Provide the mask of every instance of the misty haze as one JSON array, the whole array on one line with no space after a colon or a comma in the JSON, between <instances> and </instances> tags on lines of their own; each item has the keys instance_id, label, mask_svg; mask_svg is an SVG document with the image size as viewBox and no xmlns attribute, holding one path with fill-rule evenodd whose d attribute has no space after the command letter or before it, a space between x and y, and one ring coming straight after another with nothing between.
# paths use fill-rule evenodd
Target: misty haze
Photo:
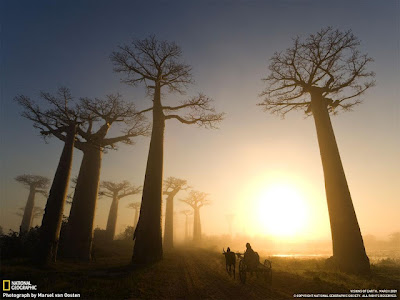
<instances>
[{"instance_id":1,"label":"misty haze","mask_svg":"<svg viewBox=\"0 0 400 300\"><path fill-rule=\"evenodd\" d=\"M1 98L1 152L0 219L1 275L4 297L16 298L26 290L17 288L19 280L38 286L34 297L57 297L78 297L85 299L289 299L295 297L397 297L400 284L399 158L399 2L391 1L380 4L373 1L337 1L333 3L314 1L149 1L40 1L1 2L2 47Z\"/></svg>"}]
</instances>

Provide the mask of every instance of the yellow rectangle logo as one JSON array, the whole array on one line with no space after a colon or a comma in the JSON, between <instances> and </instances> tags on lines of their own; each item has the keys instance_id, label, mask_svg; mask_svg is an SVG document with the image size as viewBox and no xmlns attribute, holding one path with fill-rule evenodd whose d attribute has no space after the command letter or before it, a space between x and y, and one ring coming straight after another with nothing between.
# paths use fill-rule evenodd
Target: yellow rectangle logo
<instances>
[{"instance_id":1,"label":"yellow rectangle logo","mask_svg":"<svg viewBox=\"0 0 400 300\"><path fill-rule=\"evenodd\" d=\"M10 280L3 280L3 291L10 291Z\"/></svg>"}]
</instances>

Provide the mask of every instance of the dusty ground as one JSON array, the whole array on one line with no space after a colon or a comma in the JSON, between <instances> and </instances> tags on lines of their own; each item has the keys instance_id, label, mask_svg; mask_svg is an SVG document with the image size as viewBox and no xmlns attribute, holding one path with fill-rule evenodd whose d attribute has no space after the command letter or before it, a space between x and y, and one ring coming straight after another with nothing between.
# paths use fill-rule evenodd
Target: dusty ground
<instances>
[{"instance_id":1,"label":"dusty ground","mask_svg":"<svg viewBox=\"0 0 400 300\"><path fill-rule=\"evenodd\" d=\"M178 249L174 252L166 252L162 261L144 268L133 268L129 265L131 252L121 253L109 253L107 257L98 257L97 262L91 263L74 263L61 261L54 267L47 269L38 269L31 266L24 261L2 262L0 275L1 279L22 280L30 280L33 284L37 284L40 292L62 292L81 293L81 299L247 299L293 299L293 293L349 293L350 289L398 288L400 281L400 269L398 265L378 266L373 266L373 274L368 277L359 277L326 270L323 260L273 259L273 276L271 284L267 284L264 277L248 276L245 284L240 283L238 273L235 279L227 274L223 255L213 251L201 249L187 248Z\"/></svg>"},{"instance_id":2,"label":"dusty ground","mask_svg":"<svg viewBox=\"0 0 400 300\"><path fill-rule=\"evenodd\" d=\"M148 298L195 299L263 299L292 298L292 295L274 289L263 279L248 275L246 284L241 284L236 271L236 279L229 276L225 269L224 260L223 256L204 250L179 250L174 254L167 254L165 259L168 265L173 266L167 269L158 270L157 275L149 273L139 285L138 289L132 293L132 299ZM147 291L152 289L155 283L159 287L153 288L153 292L149 295ZM154 275L162 280L154 282ZM163 272L165 276L160 276L159 272ZM157 291L163 291L161 294Z\"/></svg>"}]
</instances>

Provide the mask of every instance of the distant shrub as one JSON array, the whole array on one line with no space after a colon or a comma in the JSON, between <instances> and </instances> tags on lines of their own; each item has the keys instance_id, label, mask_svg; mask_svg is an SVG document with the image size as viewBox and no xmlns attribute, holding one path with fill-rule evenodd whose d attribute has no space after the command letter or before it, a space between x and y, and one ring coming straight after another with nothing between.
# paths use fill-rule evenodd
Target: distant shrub
<instances>
[{"instance_id":1,"label":"distant shrub","mask_svg":"<svg viewBox=\"0 0 400 300\"><path fill-rule=\"evenodd\" d=\"M385 259L381 259L377 264L379 266L400 266L400 259L398 258L383 258Z\"/></svg>"},{"instance_id":2,"label":"distant shrub","mask_svg":"<svg viewBox=\"0 0 400 300\"><path fill-rule=\"evenodd\" d=\"M14 231L10 230L9 234L4 235L4 234L0 236L0 255L1 259L26 258L32 258L35 252L39 238L39 234L40 226L35 227L30 229L30 231L21 235Z\"/></svg>"},{"instance_id":3,"label":"distant shrub","mask_svg":"<svg viewBox=\"0 0 400 300\"><path fill-rule=\"evenodd\" d=\"M135 229L135 227L131 226L127 226L124 231L119 234L116 239L118 240L129 241L133 241L133 237Z\"/></svg>"}]
</instances>

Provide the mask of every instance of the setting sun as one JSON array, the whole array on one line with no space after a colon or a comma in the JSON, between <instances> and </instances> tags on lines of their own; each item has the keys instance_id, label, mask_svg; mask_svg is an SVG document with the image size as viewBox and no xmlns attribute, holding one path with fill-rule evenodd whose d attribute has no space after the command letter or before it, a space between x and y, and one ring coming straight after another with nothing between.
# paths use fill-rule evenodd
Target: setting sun
<instances>
[{"instance_id":1,"label":"setting sun","mask_svg":"<svg viewBox=\"0 0 400 300\"><path fill-rule=\"evenodd\" d=\"M292 236L304 230L307 219L307 208L299 191L298 191L292 186L284 184L277 184L267 188L261 192L257 200L258 202L258 220L264 231L270 235L283 237Z\"/></svg>"}]
</instances>

